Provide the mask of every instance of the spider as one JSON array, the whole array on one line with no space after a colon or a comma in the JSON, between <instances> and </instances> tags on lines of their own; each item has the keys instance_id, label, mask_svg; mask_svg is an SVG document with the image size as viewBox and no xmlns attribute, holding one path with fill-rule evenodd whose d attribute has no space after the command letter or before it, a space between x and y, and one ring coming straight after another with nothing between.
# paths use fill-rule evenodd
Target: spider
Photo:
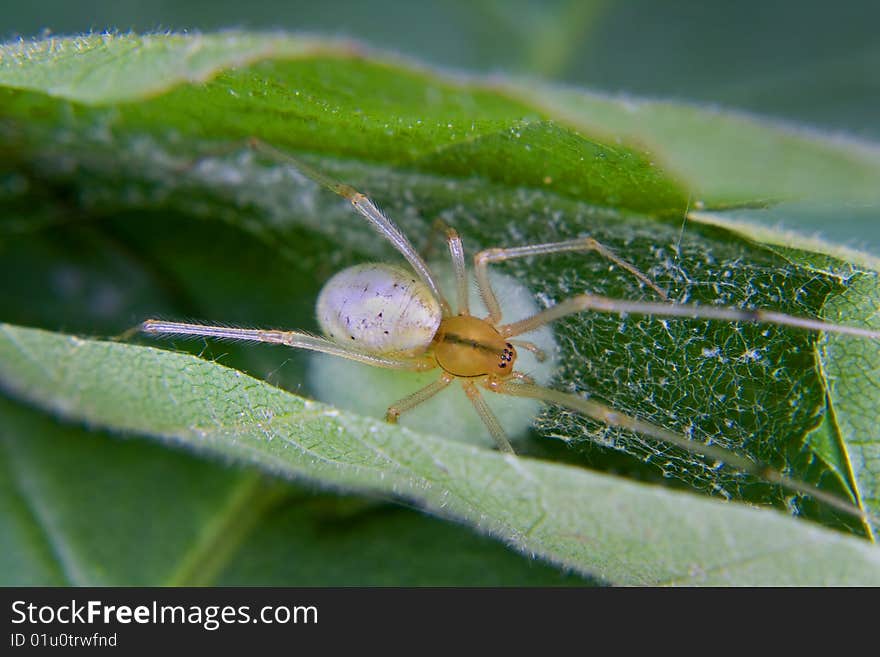
<instances>
[{"instance_id":1,"label":"spider","mask_svg":"<svg viewBox=\"0 0 880 657\"><path fill-rule=\"evenodd\" d=\"M671 444L702 457L718 461L795 492L810 495L843 512L865 519L865 513L849 502L721 447L699 443L596 401L537 384L530 376L516 369L518 350L525 349L543 361L545 352L520 337L569 315L588 311L608 313L779 324L808 330L833 332L880 340L880 331L842 325L760 309L742 309L671 302L664 291L644 273L590 236L558 242L482 250L473 259L474 277L488 315L479 317L470 312L467 267L461 238L454 228L443 226L455 281L455 310L440 289L437 277L400 229L364 195L263 142L250 139L249 146L264 155L287 163L344 198L404 257L412 269L385 263L360 264L343 270L329 279L318 296L316 312L324 337L298 331L239 328L148 319L139 326L147 334L189 336L279 344L328 354L382 368L415 372L439 371L436 380L388 406L385 418L389 423L456 383L461 386L501 453L514 454L508 436L483 396L488 393L532 399L570 409L605 424ZM500 304L489 277L490 264L564 252L593 252L621 268L652 290L660 301L632 301L585 293L574 296L520 320L505 324Z\"/></svg>"}]
</instances>

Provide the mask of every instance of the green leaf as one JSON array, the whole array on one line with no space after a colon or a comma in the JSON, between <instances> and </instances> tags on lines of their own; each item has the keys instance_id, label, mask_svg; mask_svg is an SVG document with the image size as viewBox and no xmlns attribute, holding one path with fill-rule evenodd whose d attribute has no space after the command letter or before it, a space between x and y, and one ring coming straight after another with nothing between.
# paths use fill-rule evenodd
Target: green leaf
<instances>
[{"instance_id":1,"label":"green leaf","mask_svg":"<svg viewBox=\"0 0 880 657\"><path fill-rule=\"evenodd\" d=\"M524 560L503 546L457 525L440 523L414 511L382 502L319 493L250 471L201 458L145 440L122 440L118 436L61 424L46 415L0 397L0 580L5 585L325 585L553 585L584 582L581 578Z\"/></svg>"},{"instance_id":2,"label":"green leaf","mask_svg":"<svg viewBox=\"0 0 880 657\"><path fill-rule=\"evenodd\" d=\"M295 39L258 34L231 33L223 35L189 36L169 34L145 35L120 35L105 33L62 39L24 40L3 46L3 57L0 63L4 85L10 88L40 91L52 96L89 104L103 104L129 101L157 95L184 82L200 82L214 77L219 70L244 65L274 56L288 58L317 55L324 51L345 51L345 42L329 42L299 37Z\"/></svg>"},{"instance_id":3,"label":"green leaf","mask_svg":"<svg viewBox=\"0 0 880 657\"><path fill-rule=\"evenodd\" d=\"M822 362L826 369L824 376L828 384L828 395L832 403L834 436L839 447L842 442L851 479L856 483L855 488L867 507L873 509L880 507L880 442L869 438L878 428L872 417L877 408L864 391L880 388L880 353L862 344L840 340L838 336L828 336L822 346ZM863 278L855 281L853 286L826 306L825 314L830 320L876 327L880 326L880 287L875 279Z\"/></svg>"},{"instance_id":4,"label":"green leaf","mask_svg":"<svg viewBox=\"0 0 880 657\"><path fill-rule=\"evenodd\" d=\"M506 455L412 432L304 400L239 372L191 356L150 348L94 341L5 325L0 333L0 374L5 385L21 396L61 414L117 430L148 434L292 478L308 477L345 488L384 493L417 502L432 512L464 521L505 540L521 550L616 583L866 584L880 581L880 552L862 541L803 524L775 513L702 499L575 468Z\"/></svg>"},{"instance_id":5,"label":"green leaf","mask_svg":"<svg viewBox=\"0 0 880 657\"><path fill-rule=\"evenodd\" d=\"M353 55L352 48L332 43L320 49L311 41L259 39L253 36L232 34L185 39L92 37L46 45L28 44L5 48L0 78L11 89L34 89L79 102L74 120L57 139L91 140L97 130L110 130L119 137L128 132L177 132L202 139L231 140L258 136L272 144L406 166L447 175L478 174L505 184L544 187L609 205L679 213L686 207L684 192L632 149L599 143L554 125L533 108L465 80L444 79L426 71L404 68L400 64ZM51 97L18 92L6 92L0 116L27 118L57 112L58 105ZM63 67L50 75L30 77L24 73L34 67L44 70L84 50L86 55L74 57L79 71L75 74ZM207 84L178 86L173 83L206 78L210 70L205 64L213 64L214 78ZM245 69L232 68L240 61L264 59ZM137 99L143 102L115 105L110 112L102 106ZM193 111L205 102L214 109L209 113ZM119 77L128 80L124 85L104 84ZM148 100L160 89L171 90L153 101Z\"/></svg>"},{"instance_id":6,"label":"green leaf","mask_svg":"<svg viewBox=\"0 0 880 657\"><path fill-rule=\"evenodd\" d=\"M580 91L516 83L517 96L536 101L542 109L557 116L577 129L626 139L627 143L639 143L670 170L675 172L690 185L692 202L710 206L734 205L757 200L831 200L841 203L877 203L880 198L880 146L840 136L830 136L796 125L770 121L744 113L716 110L668 101L652 101L633 98L618 98Z\"/></svg>"},{"instance_id":7,"label":"green leaf","mask_svg":"<svg viewBox=\"0 0 880 657\"><path fill-rule=\"evenodd\" d=\"M15 44L0 49L0 150L0 274L18 284L0 289L0 306L7 321L90 335L114 335L150 316L314 330L313 303L322 283L343 265L398 256L343 203L284 163L255 155L242 141L257 136L370 195L421 249L442 259L442 245L430 226L438 215L460 231L470 254L482 248L544 242L590 234L654 278L675 300L768 308L856 324L869 320L876 300L876 263L870 256L694 213L682 224L687 205L753 204L761 199L791 197L832 204L838 196L871 201L878 170L874 149L736 116L672 104L627 104L569 90L444 74L346 44L291 37L233 33L218 35L96 36ZM862 503L876 515L877 460L870 458L880 384L857 369L878 356L877 344L774 327L585 314L559 323L554 332L561 351L553 387L588 393L625 413L768 463L789 475ZM530 460L518 493L509 462L489 452L389 429L342 412L278 421L285 441L325 439L337 465L271 458L274 470L346 489L394 492L553 561L612 582L758 580L732 562L797 544L762 524L789 521L729 505L713 528L728 521L738 543L728 551L693 534L717 505ZM735 471L549 407L516 447L523 454L616 472L757 504L775 504L838 528L869 535L867 527ZM85 341L84 346L116 349L117 387L141 424L132 425L101 399L105 383L93 381L87 395L81 387L97 364L83 361L65 385L39 387L14 349L1 364L9 388L69 417L112 428L195 442L194 428L164 393L133 373L184 361L145 361L141 349ZM267 533L260 524L229 532L259 479L244 474L226 483L205 508L202 533L177 534L171 570L145 569L141 582L220 581L241 548ZM542 305L588 290L619 298L654 299L632 276L593 255L568 254L498 267L519 280ZM587 486L580 477L621 488L637 520L626 516L594 558L552 533L529 530L536 517L526 500L550 500L565 512L543 523L590 523L589 541L607 520L606 497L574 502L563 486ZM195 345L204 355L308 396L314 363L302 354L240 345ZM264 462L275 450L239 453L238 433L257 441L258 421L198 427L225 459ZM842 572L850 556L837 536L817 573L799 572L801 553L777 581L804 582ZM393 464L364 471L360 460L375 458L372 442L350 453L354 427L378 427L377 439L395 445ZM451 481L425 470L415 479L399 478L399 466L428 451L463 468ZM187 362L173 380L187 394L229 381L227 370L201 370ZM80 581L126 581L130 567L111 560L106 580L86 568ZM277 410L304 402L269 386L259 386ZM395 399L384 384L368 387L377 415ZM645 531L667 541L622 558L611 553L644 543ZM505 482L510 511L488 492L496 476ZM476 507L440 505L446 485ZM272 576L243 565L233 581ZM207 538L228 533L234 538L219 552ZM218 563L194 568L207 553L218 554ZM394 577L373 569L362 582ZM195 492L183 493L191 505L205 504ZM678 541L698 544L675 557ZM219 397L212 412L228 420ZM244 408L241 396L226 409Z\"/></svg>"}]
</instances>

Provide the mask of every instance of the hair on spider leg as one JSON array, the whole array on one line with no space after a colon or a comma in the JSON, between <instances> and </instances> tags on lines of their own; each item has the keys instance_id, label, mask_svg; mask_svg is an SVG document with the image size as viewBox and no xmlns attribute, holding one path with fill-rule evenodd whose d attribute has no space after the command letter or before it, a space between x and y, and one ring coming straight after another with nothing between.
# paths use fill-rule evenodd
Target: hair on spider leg
<instances>
[{"instance_id":1,"label":"hair on spider leg","mask_svg":"<svg viewBox=\"0 0 880 657\"><path fill-rule=\"evenodd\" d=\"M392 378L403 380L412 373L423 378L397 400L385 400L386 418L394 422L455 389L464 394L499 451L512 452L507 430L485 398L508 397L561 407L602 423L680 448L701 458L718 461L801 495L809 496L865 522L868 515L855 505L805 482L783 476L778 470L720 447L699 442L596 401L548 387L549 377L532 379L516 367L519 357L555 354L550 323L584 312L783 325L795 329L844 334L855 338L880 339L880 330L839 324L758 308L750 309L669 302L665 292L636 267L588 235L558 242L483 250L473 257L473 273L477 294L486 311L472 314L471 286L461 239L452 227L445 230L450 261L454 305L444 294L440 278L419 254L399 228L359 191L336 181L271 146L252 140L249 145L261 154L295 166L308 177L347 199L355 210L404 257L411 269L384 263L359 264L335 274L323 287L317 302L317 315L324 337L294 330L258 329L157 320L143 322L144 333L269 343L303 349L386 370ZM505 296L531 295L525 292L497 294L498 278L490 274L489 264L568 252L588 253L613 263L649 289L658 301L632 301L588 293L578 294L541 310L534 307L519 317L511 317ZM351 383L349 376L325 374L317 377L336 390ZM549 333L552 341L545 346L531 336L541 330ZM448 414L435 417L435 425L444 430ZM370 386L359 386L362 395Z\"/></svg>"}]
</instances>

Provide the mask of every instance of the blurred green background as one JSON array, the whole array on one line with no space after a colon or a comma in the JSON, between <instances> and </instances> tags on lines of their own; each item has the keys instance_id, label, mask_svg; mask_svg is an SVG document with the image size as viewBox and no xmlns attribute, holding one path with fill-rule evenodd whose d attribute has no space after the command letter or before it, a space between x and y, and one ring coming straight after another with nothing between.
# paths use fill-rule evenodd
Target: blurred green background
<instances>
[{"instance_id":1,"label":"blurred green background","mask_svg":"<svg viewBox=\"0 0 880 657\"><path fill-rule=\"evenodd\" d=\"M707 2L632 0L424 0L418 3L399 0L339 0L316 2L301 0L95 0L84 1L44 0L37 3L9 3L0 14L0 36L3 40L46 34L68 34L94 30L210 30L233 28L298 30L355 38L376 47L393 50L433 64L468 71L537 76L607 92L688 100L752 112L862 140L875 150L880 139L880 43L880 2L836 2L744 0L734 3L717 0ZM829 239L880 254L880 207L853 207L811 208L792 219L789 212L759 214L758 220L820 234Z\"/></svg>"}]
</instances>

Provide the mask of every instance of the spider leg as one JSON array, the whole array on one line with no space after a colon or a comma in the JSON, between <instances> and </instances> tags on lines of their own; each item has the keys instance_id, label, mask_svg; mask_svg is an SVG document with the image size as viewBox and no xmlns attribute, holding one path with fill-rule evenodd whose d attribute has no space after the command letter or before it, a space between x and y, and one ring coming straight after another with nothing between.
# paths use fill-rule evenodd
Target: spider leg
<instances>
[{"instance_id":1,"label":"spider leg","mask_svg":"<svg viewBox=\"0 0 880 657\"><path fill-rule=\"evenodd\" d=\"M533 354L538 362L544 362L547 357L545 351L538 347L538 346L531 342L520 340L509 340L515 347L525 349Z\"/></svg>"},{"instance_id":2,"label":"spider leg","mask_svg":"<svg viewBox=\"0 0 880 657\"><path fill-rule=\"evenodd\" d=\"M348 200L357 211L384 237L388 240L409 263L438 300L446 315L450 314L450 306L441 292L434 276L423 259L399 228L375 206L369 198L350 186L337 181L290 155L256 138L247 141L253 150L272 159L289 164L308 177Z\"/></svg>"},{"instance_id":3,"label":"spider leg","mask_svg":"<svg viewBox=\"0 0 880 657\"><path fill-rule=\"evenodd\" d=\"M424 387L396 402L387 409L385 418L387 422L396 424L401 414L412 409L435 395L447 387L456 378L443 371L440 379Z\"/></svg>"},{"instance_id":4,"label":"spider leg","mask_svg":"<svg viewBox=\"0 0 880 657\"><path fill-rule=\"evenodd\" d=\"M612 251L591 237L586 237L566 241L510 248L495 248L482 251L476 254L474 259L475 275L480 293L489 312L489 320L494 324L499 324L502 316L501 309L488 277L488 264L495 262L501 262L518 258L563 252L582 251L594 251L632 274L643 283L653 289L664 300L668 299L666 293L635 266L620 258Z\"/></svg>"},{"instance_id":5,"label":"spider leg","mask_svg":"<svg viewBox=\"0 0 880 657\"><path fill-rule=\"evenodd\" d=\"M461 379L462 386L466 394L471 401L481 419L486 426L495 442L499 451L506 453L513 454L514 452L506 433L473 382L467 379Z\"/></svg>"},{"instance_id":6,"label":"spider leg","mask_svg":"<svg viewBox=\"0 0 880 657\"><path fill-rule=\"evenodd\" d=\"M279 344L291 347L325 353L379 367L401 370L420 371L434 369L437 365L430 359L416 356L412 357L395 357L379 355L354 349L323 338L305 333L294 331L237 328L164 321L150 318L140 325L140 331L148 334L199 337Z\"/></svg>"},{"instance_id":7,"label":"spider leg","mask_svg":"<svg viewBox=\"0 0 880 657\"><path fill-rule=\"evenodd\" d=\"M462 242L458 233L456 230L447 226L445 229L447 245L451 256L454 271L456 288L456 308L459 315L470 315L468 285L466 267Z\"/></svg>"},{"instance_id":8,"label":"spider leg","mask_svg":"<svg viewBox=\"0 0 880 657\"><path fill-rule=\"evenodd\" d=\"M502 336L510 337L529 332L541 326L572 314L589 311L623 315L631 314L702 319L767 323L812 330L845 334L880 340L880 330L875 330L838 324L759 309L743 309L687 304L631 301L616 299L590 294L582 294L563 301L526 319L497 327Z\"/></svg>"},{"instance_id":9,"label":"spider leg","mask_svg":"<svg viewBox=\"0 0 880 657\"><path fill-rule=\"evenodd\" d=\"M811 496L840 511L865 521L868 515L852 503L830 494L810 484L788 478L768 466L753 461L733 452L716 446L699 443L655 425L624 414L604 404L572 394L533 384L521 379L500 380L489 377L485 384L488 389L498 393L530 398L571 409L606 425L625 429L655 440L670 444L702 457L722 462L770 483L777 484L796 493Z\"/></svg>"}]
</instances>

